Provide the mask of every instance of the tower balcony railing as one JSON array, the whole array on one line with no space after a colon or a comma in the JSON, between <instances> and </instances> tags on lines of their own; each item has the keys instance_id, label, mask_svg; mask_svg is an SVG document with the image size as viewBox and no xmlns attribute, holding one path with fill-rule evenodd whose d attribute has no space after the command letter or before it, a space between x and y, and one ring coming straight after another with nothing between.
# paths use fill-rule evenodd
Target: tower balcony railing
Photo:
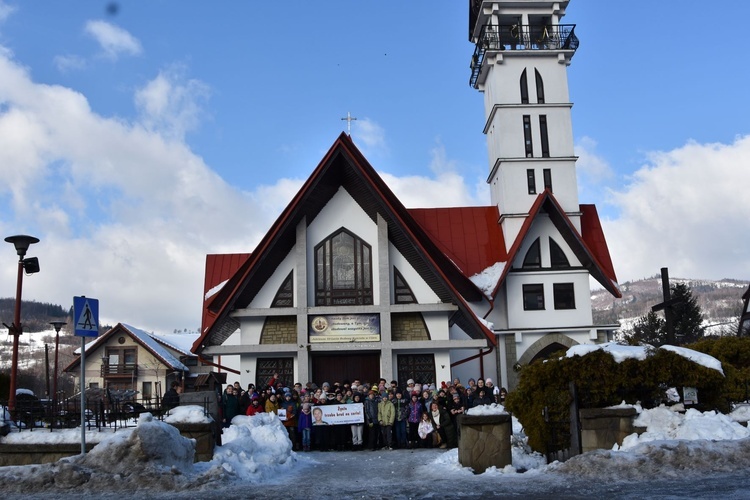
<instances>
[{"instance_id":1,"label":"tower balcony railing","mask_svg":"<svg viewBox=\"0 0 750 500\"><path fill-rule=\"evenodd\" d=\"M472 57L471 66L472 72L469 85L476 88L478 78L481 71L486 50L514 51L563 50L575 51L579 45L579 41L574 31L576 25L525 25L514 24L510 25L483 25Z\"/></svg>"}]
</instances>

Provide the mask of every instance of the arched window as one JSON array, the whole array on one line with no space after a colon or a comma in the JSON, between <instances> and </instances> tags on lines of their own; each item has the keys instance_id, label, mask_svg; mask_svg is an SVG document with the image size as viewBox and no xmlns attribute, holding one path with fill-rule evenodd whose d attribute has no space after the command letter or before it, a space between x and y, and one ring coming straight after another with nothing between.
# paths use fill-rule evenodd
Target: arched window
<instances>
[{"instance_id":1,"label":"arched window","mask_svg":"<svg viewBox=\"0 0 750 500\"><path fill-rule=\"evenodd\" d=\"M565 254L559 245L551 238L549 239L550 249L550 260L552 268L569 268L570 266L569 262Z\"/></svg>"},{"instance_id":2,"label":"arched window","mask_svg":"<svg viewBox=\"0 0 750 500\"><path fill-rule=\"evenodd\" d=\"M527 75L526 69L524 69L521 75L520 79L520 83L521 103L524 104L528 104L529 102Z\"/></svg>"},{"instance_id":3,"label":"arched window","mask_svg":"<svg viewBox=\"0 0 750 500\"><path fill-rule=\"evenodd\" d=\"M537 93L537 103L541 104L545 103L544 88L543 81L541 76L537 69L535 68L536 91Z\"/></svg>"},{"instance_id":4,"label":"arched window","mask_svg":"<svg viewBox=\"0 0 750 500\"><path fill-rule=\"evenodd\" d=\"M531 245L524 258L523 262L522 267L526 269L536 269L541 268L541 262L540 241L538 237Z\"/></svg>"},{"instance_id":5,"label":"arched window","mask_svg":"<svg viewBox=\"0 0 750 500\"><path fill-rule=\"evenodd\" d=\"M319 306L330 305L373 305L373 298L371 246L346 229L341 228L315 247L315 304Z\"/></svg>"}]
</instances>

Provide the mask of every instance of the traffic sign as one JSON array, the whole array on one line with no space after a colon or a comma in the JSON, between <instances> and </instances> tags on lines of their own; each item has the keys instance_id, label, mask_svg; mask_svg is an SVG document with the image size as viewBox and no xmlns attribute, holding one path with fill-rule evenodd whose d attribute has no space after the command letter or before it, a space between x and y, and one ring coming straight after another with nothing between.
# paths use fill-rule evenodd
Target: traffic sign
<instances>
[{"instance_id":1,"label":"traffic sign","mask_svg":"<svg viewBox=\"0 0 750 500\"><path fill-rule=\"evenodd\" d=\"M84 296L74 297L74 308L75 330L75 335L85 337L97 337L99 334L99 303L98 299L89 298Z\"/></svg>"}]
</instances>

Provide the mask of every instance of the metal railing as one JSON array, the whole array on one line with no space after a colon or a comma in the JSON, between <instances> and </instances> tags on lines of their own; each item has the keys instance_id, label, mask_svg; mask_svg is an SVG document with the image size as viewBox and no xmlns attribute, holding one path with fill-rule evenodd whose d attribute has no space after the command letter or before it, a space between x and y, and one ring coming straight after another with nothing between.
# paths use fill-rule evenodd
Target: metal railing
<instances>
[{"instance_id":1,"label":"metal railing","mask_svg":"<svg viewBox=\"0 0 750 500\"><path fill-rule=\"evenodd\" d=\"M45 429L51 431L58 429L75 428L81 426L81 403L80 394L73 397L58 401L23 400L16 403L16 408L14 412L7 411L7 401L0 401L0 432L6 433L12 429L18 431L32 431L36 429ZM162 420L170 414L170 409L163 407L160 397L136 398L133 391L123 391L129 394L124 398L102 390L102 394L90 396L87 390L85 413L86 428L101 430L105 428L116 429L137 425L137 420L142 413L150 413L155 418ZM203 403L204 415L209 415L209 402L207 397Z\"/></svg>"},{"instance_id":2,"label":"metal railing","mask_svg":"<svg viewBox=\"0 0 750 500\"><path fill-rule=\"evenodd\" d=\"M482 69L484 57L487 50L511 51L566 50L576 51L579 45L579 41L574 31L576 25L513 25L483 25L471 61L471 69L470 86L477 88L477 81Z\"/></svg>"},{"instance_id":3,"label":"metal railing","mask_svg":"<svg viewBox=\"0 0 750 500\"><path fill-rule=\"evenodd\" d=\"M101 366L101 377L114 376L138 376L138 365L134 363L113 364L107 363L103 363Z\"/></svg>"}]
</instances>

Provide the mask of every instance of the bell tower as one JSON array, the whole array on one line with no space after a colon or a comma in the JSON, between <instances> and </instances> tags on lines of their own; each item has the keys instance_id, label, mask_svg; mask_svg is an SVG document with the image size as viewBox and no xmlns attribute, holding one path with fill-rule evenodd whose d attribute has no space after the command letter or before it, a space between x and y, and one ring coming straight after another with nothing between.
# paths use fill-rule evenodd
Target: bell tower
<instances>
[{"instance_id":1,"label":"bell tower","mask_svg":"<svg viewBox=\"0 0 750 500\"><path fill-rule=\"evenodd\" d=\"M469 0L469 40L476 45L471 61L470 85L484 94L485 120L484 132L487 138L492 203L498 207L507 248L513 244L537 196L545 190L551 191L576 229L580 232L580 212L577 188L570 103L566 71L579 44L574 32L575 25L560 23L569 1L519 0Z\"/></svg>"}]
</instances>

